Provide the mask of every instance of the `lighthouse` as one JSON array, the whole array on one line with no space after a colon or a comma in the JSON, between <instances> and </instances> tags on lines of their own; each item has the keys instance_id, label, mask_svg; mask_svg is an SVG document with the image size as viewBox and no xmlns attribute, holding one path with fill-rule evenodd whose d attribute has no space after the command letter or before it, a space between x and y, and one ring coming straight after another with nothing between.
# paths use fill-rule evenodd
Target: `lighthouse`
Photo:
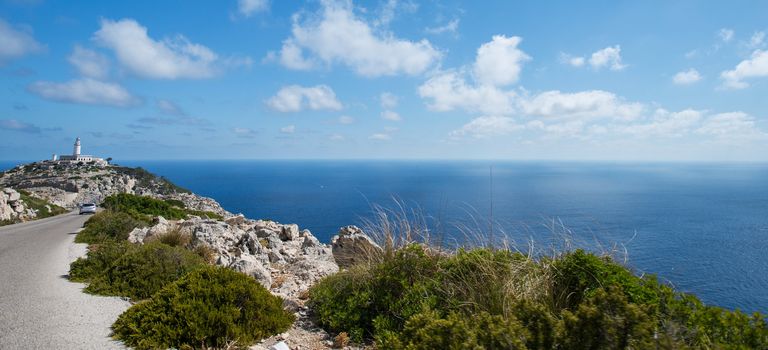
<instances>
[{"instance_id":1,"label":"lighthouse","mask_svg":"<svg viewBox=\"0 0 768 350\"><path fill-rule=\"evenodd\" d=\"M74 142L73 157L76 159L80 156L81 152L81 142L79 137L77 137L75 143Z\"/></svg>"}]
</instances>

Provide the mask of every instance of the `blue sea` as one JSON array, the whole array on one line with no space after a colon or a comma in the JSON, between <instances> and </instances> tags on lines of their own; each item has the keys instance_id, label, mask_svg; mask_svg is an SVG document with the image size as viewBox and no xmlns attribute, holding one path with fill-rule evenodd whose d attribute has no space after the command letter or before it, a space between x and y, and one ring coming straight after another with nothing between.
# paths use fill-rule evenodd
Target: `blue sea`
<instances>
[{"instance_id":1,"label":"blue sea","mask_svg":"<svg viewBox=\"0 0 768 350\"><path fill-rule=\"evenodd\" d=\"M695 293L706 303L749 312L768 312L768 164L699 163L683 164L655 163L585 163L465 161L122 161L123 165L143 167L199 194L214 198L230 211L252 218L266 218L286 223L295 223L312 231L320 240L328 242L341 226L361 223L372 217L372 204L394 207L396 198L408 208L416 208L458 241L463 240L454 225L462 224L486 230L492 212L496 242L500 241L502 232L525 251L533 239L535 249L544 249L564 242L564 237L595 250L616 250L627 253L628 264L639 273L654 273L683 291ZM0 162L0 169L16 163Z\"/></svg>"}]
</instances>

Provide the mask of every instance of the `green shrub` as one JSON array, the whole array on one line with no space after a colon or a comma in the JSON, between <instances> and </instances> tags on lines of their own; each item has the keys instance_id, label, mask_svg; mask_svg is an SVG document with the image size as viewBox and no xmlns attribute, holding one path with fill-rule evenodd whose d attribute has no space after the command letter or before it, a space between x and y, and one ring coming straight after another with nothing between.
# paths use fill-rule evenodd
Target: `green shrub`
<instances>
[{"instance_id":1,"label":"green shrub","mask_svg":"<svg viewBox=\"0 0 768 350\"><path fill-rule=\"evenodd\" d=\"M172 206L178 207L184 209L182 208L186 208L186 206L183 201L175 199L164 199L165 202Z\"/></svg>"},{"instance_id":2,"label":"green shrub","mask_svg":"<svg viewBox=\"0 0 768 350\"><path fill-rule=\"evenodd\" d=\"M768 327L762 314L749 315L704 305L693 296L678 292L651 276L638 277L625 267L610 259L580 250L565 253L553 258L534 258L503 250L476 249L448 254L437 253L416 245L408 245L384 256L382 261L368 265L359 265L323 279L310 289L308 302L319 325L334 333L346 332L357 342L374 339L377 347L388 349L453 348L601 349L650 348L768 349ZM514 338L500 338L501 334L514 334Z\"/></svg>"},{"instance_id":3,"label":"green shrub","mask_svg":"<svg viewBox=\"0 0 768 350\"><path fill-rule=\"evenodd\" d=\"M234 342L240 346L246 346L257 340L286 330L292 324L294 316L282 308L282 299L272 295L252 278L225 268L208 266L192 272L175 282L166 286L147 301L134 305L119 317L112 327L115 337L129 346L139 349L192 348L224 348Z\"/></svg>"},{"instance_id":4,"label":"green shrub","mask_svg":"<svg viewBox=\"0 0 768 350\"><path fill-rule=\"evenodd\" d=\"M184 209L173 206L165 201L145 196L141 196L125 193L121 193L105 198L102 205L105 208L113 211L126 213L137 219L148 221L155 216L162 216L167 219L184 219L188 217Z\"/></svg>"},{"instance_id":5,"label":"green shrub","mask_svg":"<svg viewBox=\"0 0 768 350\"><path fill-rule=\"evenodd\" d=\"M382 263L372 266L360 265L323 280L310 289L310 303L320 324L335 332L346 331L354 341L359 342L367 338L372 338L376 332L399 331L410 317L425 310L431 309L438 301L434 291L438 282L433 278L438 270L438 258L428 255L420 245L411 245L399 250L393 257L385 258Z\"/></svg>"},{"instance_id":6,"label":"green shrub","mask_svg":"<svg viewBox=\"0 0 768 350\"><path fill-rule=\"evenodd\" d=\"M130 249L101 274L91 280L85 291L96 294L105 295L125 296L135 300L146 299L166 285L175 281L187 273L205 264L202 258L190 251L181 247L172 247L158 242L154 242Z\"/></svg>"},{"instance_id":7,"label":"green shrub","mask_svg":"<svg viewBox=\"0 0 768 350\"><path fill-rule=\"evenodd\" d=\"M527 330L515 319L506 319L500 316L493 316L485 312L480 312L469 317L463 314L451 313L442 319L436 311L429 311L412 316L405 324L403 331L399 334L388 332L377 338L377 348L397 350L404 349L414 350L445 349L526 349L525 341L528 336Z\"/></svg>"},{"instance_id":8,"label":"green shrub","mask_svg":"<svg viewBox=\"0 0 768 350\"><path fill-rule=\"evenodd\" d=\"M127 240L129 234L134 228L146 226L147 222L139 220L125 213L108 211L102 211L92 216L86 221L84 229L76 235L75 242L80 243L90 243L88 244L101 243L107 241L120 241Z\"/></svg>"},{"instance_id":9,"label":"green shrub","mask_svg":"<svg viewBox=\"0 0 768 350\"><path fill-rule=\"evenodd\" d=\"M577 307L575 311L564 310L562 314L562 328L559 343L563 348L576 350L581 349L650 349L655 346L654 337L654 331L656 324L654 318L647 313L647 309L635 304L629 303L622 290L615 286L607 289L600 288L594 291L593 295Z\"/></svg>"},{"instance_id":10,"label":"green shrub","mask_svg":"<svg viewBox=\"0 0 768 350\"><path fill-rule=\"evenodd\" d=\"M117 242L111 241L99 244L93 244L89 245L86 257L78 259L70 264L69 276L70 280L78 282L89 282L94 278L101 275L119 259L130 250L135 249L136 246L126 241Z\"/></svg>"}]
</instances>

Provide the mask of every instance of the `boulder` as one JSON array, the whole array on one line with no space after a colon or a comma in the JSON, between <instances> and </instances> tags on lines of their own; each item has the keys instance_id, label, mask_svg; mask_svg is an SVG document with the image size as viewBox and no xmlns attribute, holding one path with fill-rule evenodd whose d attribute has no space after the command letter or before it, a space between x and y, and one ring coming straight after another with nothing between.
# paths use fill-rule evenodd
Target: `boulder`
<instances>
[{"instance_id":1,"label":"boulder","mask_svg":"<svg viewBox=\"0 0 768 350\"><path fill-rule=\"evenodd\" d=\"M282 226L282 229L280 233L280 239L284 241L290 241L299 238L299 229L298 225L294 224L288 224Z\"/></svg>"},{"instance_id":2,"label":"boulder","mask_svg":"<svg viewBox=\"0 0 768 350\"><path fill-rule=\"evenodd\" d=\"M240 259L231 264L230 268L253 277L263 286L268 289L271 287L272 279L269 271L265 268L261 262L252 256L248 255L240 256Z\"/></svg>"},{"instance_id":3,"label":"boulder","mask_svg":"<svg viewBox=\"0 0 768 350\"><path fill-rule=\"evenodd\" d=\"M145 227L143 228L135 228L129 233L128 237L128 241L132 243L143 243L146 237L149 230L150 229Z\"/></svg>"},{"instance_id":4,"label":"boulder","mask_svg":"<svg viewBox=\"0 0 768 350\"><path fill-rule=\"evenodd\" d=\"M20 200L20 193L12 189L10 189L6 188L5 191L11 190L9 192L5 192L8 194L8 198L7 201L10 202L15 202L19 200Z\"/></svg>"},{"instance_id":5,"label":"boulder","mask_svg":"<svg viewBox=\"0 0 768 350\"><path fill-rule=\"evenodd\" d=\"M233 226L237 226L241 225L245 223L245 217L241 214L237 215L227 219L224 221L229 225Z\"/></svg>"},{"instance_id":6,"label":"boulder","mask_svg":"<svg viewBox=\"0 0 768 350\"><path fill-rule=\"evenodd\" d=\"M340 268L347 268L359 263L369 261L375 259L383 253L383 249L369 237L359 228L355 226L347 226L341 228L336 236L332 237L332 252L334 259Z\"/></svg>"}]
</instances>

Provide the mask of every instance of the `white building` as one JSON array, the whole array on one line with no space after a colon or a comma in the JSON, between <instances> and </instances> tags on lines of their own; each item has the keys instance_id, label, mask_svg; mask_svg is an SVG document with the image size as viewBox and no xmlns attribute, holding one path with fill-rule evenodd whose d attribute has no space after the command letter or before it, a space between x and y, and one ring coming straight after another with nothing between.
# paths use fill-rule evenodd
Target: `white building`
<instances>
[{"instance_id":1,"label":"white building","mask_svg":"<svg viewBox=\"0 0 768 350\"><path fill-rule=\"evenodd\" d=\"M105 159L97 157L90 155L85 155L81 154L81 142L79 137L77 137L74 144L73 151L72 155L64 155L58 156L55 154L53 154L52 159L53 161L66 162L83 162L85 163L94 162L99 165L105 165L108 163Z\"/></svg>"}]
</instances>

